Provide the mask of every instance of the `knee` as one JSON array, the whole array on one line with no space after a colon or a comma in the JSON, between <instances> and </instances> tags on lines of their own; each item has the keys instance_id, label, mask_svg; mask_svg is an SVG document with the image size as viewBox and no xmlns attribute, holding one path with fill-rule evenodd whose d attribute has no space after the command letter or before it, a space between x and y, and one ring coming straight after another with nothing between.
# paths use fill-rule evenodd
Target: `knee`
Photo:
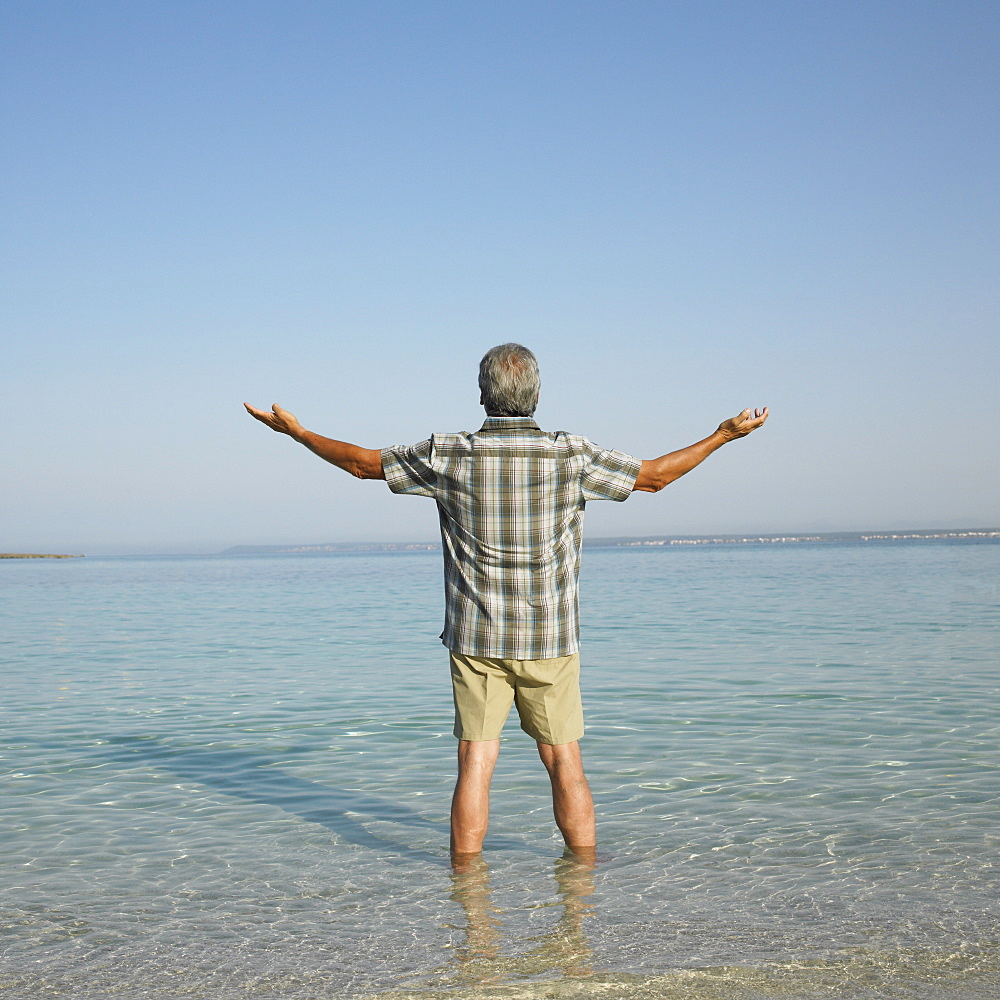
<instances>
[{"instance_id":1,"label":"knee","mask_svg":"<svg viewBox=\"0 0 1000 1000\"><path fill-rule=\"evenodd\" d=\"M499 749L499 740L485 742L463 741L459 742L458 763L458 785L472 784L489 789Z\"/></svg>"},{"instance_id":2,"label":"knee","mask_svg":"<svg viewBox=\"0 0 1000 1000\"><path fill-rule=\"evenodd\" d=\"M564 780L571 780L583 776L583 766L578 742L567 744L550 745L538 743L538 751L542 762L553 779L558 777Z\"/></svg>"}]
</instances>

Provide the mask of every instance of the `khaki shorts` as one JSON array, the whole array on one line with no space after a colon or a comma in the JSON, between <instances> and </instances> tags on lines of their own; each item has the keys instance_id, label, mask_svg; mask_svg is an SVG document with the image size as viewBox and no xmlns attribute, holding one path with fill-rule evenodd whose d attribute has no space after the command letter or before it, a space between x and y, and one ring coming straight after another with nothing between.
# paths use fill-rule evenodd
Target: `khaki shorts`
<instances>
[{"instance_id":1,"label":"khaki shorts","mask_svg":"<svg viewBox=\"0 0 1000 1000\"><path fill-rule=\"evenodd\" d=\"M551 745L571 743L581 739L584 730L579 681L579 654L547 659L525 660L480 657L451 652L450 660L455 706L455 736L462 740L481 741L498 739L512 704L516 704L522 729L538 742Z\"/></svg>"}]
</instances>

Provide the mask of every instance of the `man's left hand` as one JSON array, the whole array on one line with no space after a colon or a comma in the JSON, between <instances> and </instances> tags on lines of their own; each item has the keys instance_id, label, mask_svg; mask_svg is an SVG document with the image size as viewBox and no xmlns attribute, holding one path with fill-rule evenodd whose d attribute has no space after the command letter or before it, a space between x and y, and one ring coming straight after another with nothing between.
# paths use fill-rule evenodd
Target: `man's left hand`
<instances>
[{"instance_id":1,"label":"man's left hand","mask_svg":"<svg viewBox=\"0 0 1000 1000\"><path fill-rule=\"evenodd\" d=\"M285 410L279 404L274 404L271 411L261 410L253 407L248 403L244 403L247 412L255 418L277 432L285 434L297 440L299 439L304 430L295 415Z\"/></svg>"}]
</instances>

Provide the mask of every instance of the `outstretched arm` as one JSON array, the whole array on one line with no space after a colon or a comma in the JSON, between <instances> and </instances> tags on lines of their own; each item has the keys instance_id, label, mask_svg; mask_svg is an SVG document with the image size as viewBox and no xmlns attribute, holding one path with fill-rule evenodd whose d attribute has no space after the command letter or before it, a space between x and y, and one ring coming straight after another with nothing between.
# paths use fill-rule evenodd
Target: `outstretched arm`
<instances>
[{"instance_id":1,"label":"outstretched arm","mask_svg":"<svg viewBox=\"0 0 1000 1000\"><path fill-rule=\"evenodd\" d=\"M367 449L348 443L327 438L304 429L294 415L274 403L271 411L257 409L244 402L245 409L255 418L277 432L285 434L302 444L321 458L360 479L385 479L381 461L381 452L377 449Z\"/></svg>"},{"instance_id":2,"label":"outstretched arm","mask_svg":"<svg viewBox=\"0 0 1000 1000\"><path fill-rule=\"evenodd\" d=\"M697 466L725 443L746 436L764 423L768 416L768 408L751 412L748 408L738 415L723 422L713 434L688 447L651 460L643 460L632 491L657 492Z\"/></svg>"}]
</instances>

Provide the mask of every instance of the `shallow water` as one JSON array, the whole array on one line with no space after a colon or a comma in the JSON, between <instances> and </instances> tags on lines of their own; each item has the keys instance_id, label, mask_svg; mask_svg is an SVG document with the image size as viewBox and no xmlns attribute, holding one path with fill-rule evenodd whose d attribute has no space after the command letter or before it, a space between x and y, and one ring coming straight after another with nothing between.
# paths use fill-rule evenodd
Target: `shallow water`
<instances>
[{"instance_id":1,"label":"shallow water","mask_svg":"<svg viewBox=\"0 0 1000 1000\"><path fill-rule=\"evenodd\" d=\"M0 985L10 997L410 997L987 998L1000 993L998 670L1000 544L904 543L588 550L584 558L584 690L589 729L583 747L599 813L600 857L595 867L562 857L543 773L531 742L509 721L494 786L492 828L481 863L455 873L447 861L447 813L455 766L446 656L436 638L441 618L439 557L433 554L0 562L4 856L0 872L3 941Z\"/></svg>"}]
</instances>

